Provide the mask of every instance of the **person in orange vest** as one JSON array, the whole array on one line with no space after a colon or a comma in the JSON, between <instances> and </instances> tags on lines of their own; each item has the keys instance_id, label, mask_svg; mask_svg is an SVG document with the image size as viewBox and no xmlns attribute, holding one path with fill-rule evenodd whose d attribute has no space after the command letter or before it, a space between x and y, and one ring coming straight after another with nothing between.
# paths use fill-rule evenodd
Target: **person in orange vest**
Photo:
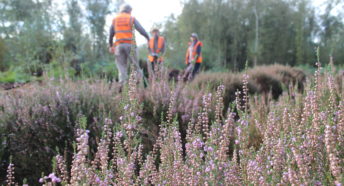
<instances>
[{"instance_id":1,"label":"person in orange vest","mask_svg":"<svg viewBox=\"0 0 344 186\"><path fill-rule=\"evenodd\" d=\"M151 32L152 36L150 40L149 39L149 43L148 50L149 48L148 63L149 61L148 68L150 72L150 73L154 72L154 68L155 66L159 66L163 61L163 56L165 52L165 38L161 36L159 31L157 28L153 28Z\"/></svg>"},{"instance_id":2,"label":"person in orange vest","mask_svg":"<svg viewBox=\"0 0 344 186\"><path fill-rule=\"evenodd\" d=\"M201 64L203 60L202 55L202 47L203 45L201 41L199 41L198 36L196 33L192 33L190 38L191 42L189 42L189 45L186 51L186 53L185 62L187 66L185 72L185 76L183 77L188 79L186 80L192 80L199 71L200 67Z\"/></svg>"},{"instance_id":3,"label":"person in orange vest","mask_svg":"<svg viewBox=\"0 0 344 186\"><path fill-rule=\"evenodd\" d=\"M139 76L143 77L143 74L137 59L138 53L133 32L134 32L134 28L143 36L149 41L149 37L147 33L135 17L131 16L132 8L129 4L123 4L120 8L120 13L113 19L112 24L110 29L109 46L109 52L115 54L116 65L118 69L119 73L119 82L122 84L127 81L128 77L128 64L127 62L129 58L132 64L133 63L134 68L139 74Z\"/></svg>"}]
</instances>

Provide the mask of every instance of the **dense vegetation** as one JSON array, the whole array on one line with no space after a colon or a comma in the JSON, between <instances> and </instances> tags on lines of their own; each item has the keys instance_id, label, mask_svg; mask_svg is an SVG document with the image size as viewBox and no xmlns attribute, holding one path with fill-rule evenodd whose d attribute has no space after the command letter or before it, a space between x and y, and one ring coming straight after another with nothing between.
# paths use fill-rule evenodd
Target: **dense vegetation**
<instances>
[{"instance_id":1,"label":"dense vegetation","mask_svg":"<svg viewBox=\"0 0 344 186\"><path fill-rule=\"evenodd\" d=\"M8 180L21 183L25 177L30 184L38 184L39 177L44 182L61 182L76 185L83 183L108 185L116 183L121 185L144 184L166 184L170 185L193 184L230 184L234 185L261 184L287 184L326 185L343 182L344 128L343 101L343 74L337 74L331 70L318 69L314 77L305 75L302 71L284 66L277 65L254 68L238 74L224 73L210 73L200 74L192 83L174 82L167 82L167 74L151 81L147 88L140 87L133 74L128 86L119 94L117 83L110 84L103 80L74 81L69 79L51 80L26 85L20 88L0 93L1 167L1 180L5 180L6 168Z\"/></svg>"},{"instance_id":2,"label":"dense vegetation","mask_svg":"<svg viewBox=\"0 0 344 186\"><path fill-rule=\"evenodd\" d=\"M166 35L168 39L171 50L169 52L172 62L183 60L182 54L189 39L190 32L198 32L202 41L204 42L204 54L207 67L218 71L225 67L228 69L243 69L245 64L244 61L248 60L250 65L257 65L278 63L292 65L313 65L316 60L315 47L320 46L322 61L329 61L329 56L333 57L338 65L343 63L344 56L342 52L344 48L343 41L344 27L343 11L338 8L343 6L343 1L324 1L323 7L315 7L313 1L307 0L207 0L201 1L197 0L190 0L185 3L181 16L175 17L172 16L164 25Z\"/></svg>"},{"instance_id":3,"label":"dense vegetation","mask_svg":"<svg viewBox=\"0 0 344 186\"><path fill-rule=\"evenodd\" d=\"M148 87L143 87L133 71L128 85L122 87L113 80L117 74L113 57L107 51L107 38L106 17L117 10L123 0L67 0L65 10L60 9L52 0L0 0L0 185L20 183L58 185L221 185L344 185L344 75L338 66L344 65L344 19L342 9L343 1L325 0L322 8L314 7L311 0L186 0L181 15L171 17L160 25L168 42L165 66L176 68L172 71L164 68L154 79L150 77ZM179 81L184 55L190 32L197 32L204 43L203 52L204 56L203 71L191 82ZM140 46L140 62L144 61L147 46ZM314 70L303 71L294 66L313 66ZM325 69L321 68L319 61L329 62Z\"/></svg>"}]
</instances>

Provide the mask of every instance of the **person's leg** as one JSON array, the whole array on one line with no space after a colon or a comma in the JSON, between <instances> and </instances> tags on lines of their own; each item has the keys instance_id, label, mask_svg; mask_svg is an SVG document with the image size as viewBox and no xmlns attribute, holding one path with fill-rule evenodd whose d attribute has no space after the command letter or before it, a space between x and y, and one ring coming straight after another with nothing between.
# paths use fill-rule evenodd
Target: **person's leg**
<instances>
[{"instance_id":1,"label":"person's leg","mask_svg":"<svg viewBox=\"0 0 344 186\"><path fill-rule=\"evenodd\" d=\"M195 76L199 71L201 63L196 63L194 66L192 73L191 81L193 79L194 79Z\"/></svg>"},{"instance_id":2,"label":"person's leg","mask_svg":"<svg viewBox=\"0 0 344 186\"><path fill-rule=\"evenodd\" d=\"M156 70L155 66L156 68L156 61L154 61L150 64L152 65L152 70L154 74Z\"/></svg>"},{"instance_id":3,"label":"person's leg","mask_svg":"<svg viewBox=\"0 0 344 186\"><path fill-rule=\"evenodd\" d=\"M116 64L118 70L119 76L119 81L122 85L123 84L127 81L128 77L127 70L128 72L127 62L127 58L128 58L127 54L124 49L124 46L122 44L118 44L120 45L116 46L115 52Z\"/></svg>"},{"instance_id":4,"label":"person's leg","mask_svg":"<svg viewBox=\"0 0 344 186\"><path fill-rule=\"evenodd\" d=\"M153 75L153 64L148 58L147 61L147 67L149 79L152 79Z\"/></svg>"},{"instance_id":5,"label":"person's leg","mask_svg":"<svg viewBox=\"0 0 344 186\"><path fill-rule=\"evenodd\" d=\"M141 80L143 77L143 73L139 65L137 58L138 54L138 50L136 49L132 49L133 45L128 45L126 48L126 50L129 55L128 55L130 60L133 65L135 71L137 71L138 78L140 78L137 80Z\"/></svg>"},{"instance_id":6,"label":"person's leg","mask_svg":"<svg viewBox=\"0 0 344 186\"><path fill-rule=\"evenodd\" d=\"M191 76L192 70L193 68L193 64L189 63L186 68L184 72L184 73L183 77L184 81L188 81Z\"/></svg>"}]
</instances>

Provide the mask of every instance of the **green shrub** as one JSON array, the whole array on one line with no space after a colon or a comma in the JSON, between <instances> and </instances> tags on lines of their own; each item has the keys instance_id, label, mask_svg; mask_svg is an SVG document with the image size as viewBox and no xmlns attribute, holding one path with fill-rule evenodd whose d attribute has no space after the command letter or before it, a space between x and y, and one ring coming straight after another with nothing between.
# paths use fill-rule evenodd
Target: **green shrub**
<instances>
[{"instance_id":1,"label":"green shrub","mask_svg":"<svg viewBox=\"0 0 344 186\"><path fill-rule=\"evenodd\" d=\"M0 83L23 83L27 82L31 80L31 76L25 73L20 69L22 68L19 68L15 69L11 69L5 72L0 72Z\"/></svg>"}]
</instances>

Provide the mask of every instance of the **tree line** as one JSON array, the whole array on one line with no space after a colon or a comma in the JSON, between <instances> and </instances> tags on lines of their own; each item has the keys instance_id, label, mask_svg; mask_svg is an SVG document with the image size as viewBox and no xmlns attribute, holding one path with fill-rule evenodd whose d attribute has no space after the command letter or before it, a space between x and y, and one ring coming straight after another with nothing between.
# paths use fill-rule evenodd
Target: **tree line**
<instances>
[{"instance_id":1,"label":"tree line","mask_svg":"<svg viewBox=\"0 0 344 186\"><path fill-rule=\"evenodd\" d=\"M169 58L173 64L174 61L182 61L184 50L191 32L198 32L204 44L204 64L208 69L220 70L224 68L233 70L244 69L246 61L251 65L258 65L275 63L293 65L313 65L317 59L315 48L320 47L320 54L322 62L328 62L331 55L333 57L335 64L344 64L344 57L343 53L344 45L344 18L342 9L337 8L343 6L343 1L328 0L323 3L323 10L313 5L311 0L201 0L190 0L185 3L181 15L177 17L171 16L164 26L169 45Z\"/></svg>"},{"instance_id":2,"label":"tree line","mask_svg":"<svg viewBox=\"0 0 344 186\"><path fill-rule=\"evenodd\" d=\"M174 67L183 67L185 51L191 32L197 32L203 42L204 68L219 71L224 69L231 70L238 70L244 68L246 62L251 65L256 65L276 63L295 65L313 64L316 60L315 47L320 47L322 61L328 61L329 55L333 57L335 64L344 64L344 58L344 28L344 20L343 11L336 7L343 6L343 2L336 0L326 0L322 11L312 5L311 0L186 0L181 15L176 16L172 15L166 22L162 23L163 35L167 38L168 44L166 63ZM97 0L66 0L66 11L59 10L52 0L0 0L0 71L6 71L14 67L21 67L26 70L35 72L44 65L53 63L58 66L71 66L78 69L80 65L89 69L98 68L99 64L113 64L113 57L106 51L108 32L106 25L106 16L118 11L118 7L125 1ZM115 70L114 66L109 70Z\"/></svg>"}]
</instances>

